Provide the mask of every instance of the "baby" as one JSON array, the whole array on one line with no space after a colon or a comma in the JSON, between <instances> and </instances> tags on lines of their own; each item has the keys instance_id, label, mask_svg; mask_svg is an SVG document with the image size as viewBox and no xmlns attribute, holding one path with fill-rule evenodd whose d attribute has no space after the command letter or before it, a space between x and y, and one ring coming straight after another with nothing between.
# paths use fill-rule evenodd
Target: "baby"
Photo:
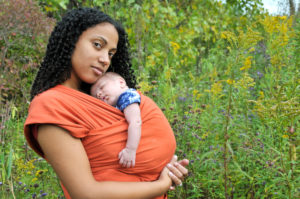
<instances>
[{"instance_id":1,"label":"baby","mask_svg":"<svg viewBox=\"0 0 300 199\"><path fill-rule=\"evenodd\" d=\"M141 135L141 123L142 125L139 103L140 105L141 98L138 92L134 89L128 87L124 78L122 78L119 74L111 72L106 72L91 88L91 95L117 108L123 112L128 123L128 137L127 141L126 146L119 154L120 164L124 167L130 168L135 166L136 151L138 147Z\"/></svg>"}]
</instances>

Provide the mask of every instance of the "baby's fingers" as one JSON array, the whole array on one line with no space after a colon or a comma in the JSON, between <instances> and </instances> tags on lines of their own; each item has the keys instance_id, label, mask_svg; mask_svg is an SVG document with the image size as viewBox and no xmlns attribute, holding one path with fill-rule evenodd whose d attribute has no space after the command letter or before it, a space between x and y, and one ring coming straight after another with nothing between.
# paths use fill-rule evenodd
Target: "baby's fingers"
<instances>
[{"instance_id":1,"label":"baby's fingers","mask_svg":"<svg viewBox=\"0 0 300 199\"><path fill-rule=\"evenodd\" d=\"M119 151L118 158L121 159L123 154L123 149L120 153Z\"/></svg>"}]
</instances>

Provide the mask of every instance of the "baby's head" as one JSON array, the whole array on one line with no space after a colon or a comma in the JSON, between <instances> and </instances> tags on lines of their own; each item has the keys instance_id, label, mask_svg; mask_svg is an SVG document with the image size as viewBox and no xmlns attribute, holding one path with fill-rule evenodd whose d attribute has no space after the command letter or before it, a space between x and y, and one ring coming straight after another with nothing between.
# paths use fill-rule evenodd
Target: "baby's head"
<instances>
[{"instance_id":1,"label":"baby's head","mask_svg":"<svg viewBox=\"0 0 300 199\"><path fill-rule=\"evenodd\" d=\"M98 79L96 83L92 85L91 90L91 95L113 106L115 106L119 97L122 93L128 89L128 87L126 84L126 82L123 77L116 73L110 72L108 72Z\"/></svg>"}]
</instances>

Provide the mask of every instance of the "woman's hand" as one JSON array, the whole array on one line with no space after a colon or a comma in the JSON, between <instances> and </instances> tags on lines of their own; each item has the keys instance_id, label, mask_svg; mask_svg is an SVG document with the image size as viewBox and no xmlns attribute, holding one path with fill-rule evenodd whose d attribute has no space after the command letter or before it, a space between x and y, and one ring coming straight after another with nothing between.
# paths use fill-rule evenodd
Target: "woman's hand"
<instances>
[{"instance_id":1,"label":"woman's hand","mask_svg":"<svg viewBox=\"0 0 300 199\"><path fill-rule=\"evenodd\" d=\"M162 172L160 177L159 180L167 180L166 178L166 174L168 175L169 179L168 181L170 190L174 190L176 185L181 186L182 184L182 182L187 175L188 175L188 171L185 167L189 164L189 161L186 159L182 159L184 160L177 161L177 157L178 156L174 155L170 163L166 166Z\"/></svg>"},{"instance_id":2,"label":"woman's hand","mask_svg":"<svg viewBox=\"0 0 300 199\"><path fill-rule=\"evenodd\" d=\"M171 161L167 166L167 168L171 171L169 172L169 176L172 180L173 184L174 185L170 186L170 190L174 190L175 188L175 186L182 186L182 181L183 181L186 176L187 178L188 173L188 169L184 168L189 164L189 160L185 159L178 161L177 162L177 157L178 156L174 155Z\"/></svg>"}]
</instances>

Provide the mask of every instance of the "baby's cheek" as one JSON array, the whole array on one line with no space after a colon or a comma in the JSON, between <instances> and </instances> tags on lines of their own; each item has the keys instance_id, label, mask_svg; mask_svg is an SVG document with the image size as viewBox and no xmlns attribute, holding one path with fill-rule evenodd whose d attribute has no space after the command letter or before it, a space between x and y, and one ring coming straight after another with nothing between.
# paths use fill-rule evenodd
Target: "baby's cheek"
<instances>
[{"instance_id":1,"label":"baby's cheek","mask_svg":"<svg viewBox=\"0 0 300 199\"><path fill-rule=\"evenodd\" d=\"M96 94L96 89L93 85L91 88L91 95L94 97L96 97L97 93Z\"/></svg>"}]
</instances>

